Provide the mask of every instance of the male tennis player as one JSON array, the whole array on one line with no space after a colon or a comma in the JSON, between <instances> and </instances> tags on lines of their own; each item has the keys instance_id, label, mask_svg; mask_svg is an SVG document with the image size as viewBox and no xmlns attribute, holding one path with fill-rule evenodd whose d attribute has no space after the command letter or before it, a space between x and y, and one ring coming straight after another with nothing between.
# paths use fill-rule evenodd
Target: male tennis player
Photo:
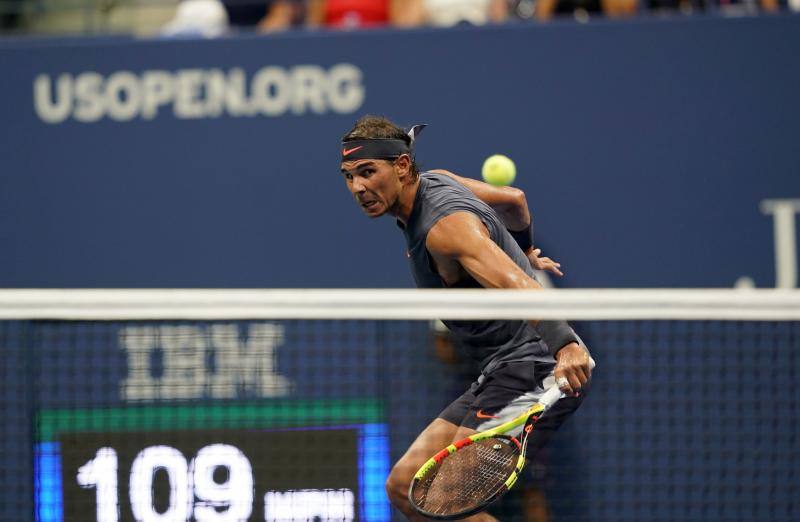
<instances>
[{"instance_id":1,"label":"male tennis player","mask_svg":"<svg viewBox=\"0 0 800 522\"><path fill-rule=\"evenodd\" d=\"M465 186L465 180L444 171L419 172L413 157L413 143L422 126L416 126L407 133L386 118L365 115L342 140L341 170L348 188L358 204L369 217L394 216L405 236L413 274L418 288L472 287L543 290L533 276L530 261L523 252L532 242L529 229L511 234L501 215L509 222L523 217L516 229L530 226L530 217L524 197L505 197L474 179L468 182L475 192ZM564 321L445 321L459 346L481 364L481 374L470 389L448 406L419 436L393 468L386 485L390 501L411 520L424 520L408 503L407 495L414 473L436 451L457 440L500 424L521 414L555 383L569 396L555 404L540 421L530 442L530 449L535 451L579 405L591 374L589 353L571 327ZM497 520L485 512L466 519L476 521ZM478 198L476 193L489 200L490 205Z\"/></svg>"}]
</instances>

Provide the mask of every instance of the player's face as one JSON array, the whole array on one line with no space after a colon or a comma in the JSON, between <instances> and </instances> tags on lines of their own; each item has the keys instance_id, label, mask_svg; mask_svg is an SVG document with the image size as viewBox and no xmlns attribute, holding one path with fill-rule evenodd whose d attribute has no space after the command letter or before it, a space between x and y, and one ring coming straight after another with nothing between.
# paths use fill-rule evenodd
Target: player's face
<instances>
[{"instance_id":1,"label":"player's face","mask_svg":"<svg viewBox=\"0 0 800 522\"><path fill-rule=\"evenodd\" d=\"M364 159L343 162L341 166L342 174L349 190L362 210L370 217L378 217L396 208L402 185L394 163L386 160L379 160Z\"/></svg>"}]
</instances>

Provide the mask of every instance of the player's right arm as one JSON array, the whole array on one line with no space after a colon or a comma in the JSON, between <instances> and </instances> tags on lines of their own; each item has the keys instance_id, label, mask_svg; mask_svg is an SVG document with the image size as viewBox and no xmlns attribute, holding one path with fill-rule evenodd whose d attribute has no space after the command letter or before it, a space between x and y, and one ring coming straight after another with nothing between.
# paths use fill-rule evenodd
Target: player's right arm
<instances>
[{"instance_id":1,"label":"player's right arm","mask_svg":"<svg viewBox=\"0 0 800 522\"><path fill-rule=\"evenodd\" d=\"M525 193L521 189L507 186L495 186L475 179L462 177L444 169L436 169L429 172L445 175L457 181L465 186L477 197L492 208L498 215L508 230L524 234L532 227L532 218ZM559 276L563 276L559 263L546 256L541 256L541 250L531 246L523 249L532 267L537 270L543 270Z\"/></svg>"},{"instance_id":2,"label":"player's right arm","mask_svg":"<svg viewBox=\"0 0 800 522\"><path fill-rule=\"evenodd\" d=\"M521 269L491 238L483 222L476 215L466 212L457 212L440 219L430 230L426 239L426 247L433 259L438 272L449 285L455 283L459 269L463 269L485 288L517 289L524 290L542 290L542 286ZM542 334L557 360L555 372L556 379L566 378L569 384L561 390L570 394L579 389L589 380L591 374L590 357L587 351L576 342L576 336L565 323L559 323L570 332L571 338L557 335L553 339L567 339L563 343L546 339L545 334L545 323L534 319L530 321ZM548 322L549 326L560 322Z\"/></svg>"}]
</instances>

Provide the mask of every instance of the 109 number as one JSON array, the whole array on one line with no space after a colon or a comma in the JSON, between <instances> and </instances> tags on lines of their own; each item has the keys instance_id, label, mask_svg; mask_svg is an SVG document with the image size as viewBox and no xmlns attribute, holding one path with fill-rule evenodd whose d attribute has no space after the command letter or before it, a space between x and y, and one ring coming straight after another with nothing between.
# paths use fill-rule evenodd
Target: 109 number
<instances>
[{"instance_id":1,"label":"109 number","mask_svg":"<svg viewBox=\"0 0 800 522\"><path fill-rule=\"evenodd\" d=\"M153 446L143 449L134 460L131 468L128 494L134 518L139 522L169 522L189 520L192 515L197 522L246 521L252 515L254 490L252 468L249 460L237 447L224 444L214 444L201 448L189 463L178 449L168 446ZM120 518L118 477L118 457L114 448L104 447L96 452L95 457L78 469L77 482L82 488L96 488L97 522L119 522ZM156 511L153 495L153 481L157 470L164 470L169 480L169 504L163 512ZM218 468L225 468L226 479L220 483L213 477Z\"/></svg>"}]
</instances>

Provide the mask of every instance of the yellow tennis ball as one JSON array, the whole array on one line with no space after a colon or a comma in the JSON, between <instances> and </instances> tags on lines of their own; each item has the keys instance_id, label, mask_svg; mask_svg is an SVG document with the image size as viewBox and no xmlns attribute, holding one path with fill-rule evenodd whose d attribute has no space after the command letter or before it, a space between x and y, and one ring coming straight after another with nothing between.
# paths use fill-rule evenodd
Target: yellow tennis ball
<instances>
[{"instance_id":1,"label":"yellow tennis ball","mask_svg":"<svg viewBox=\"0 0 800 522\"><path fill-rule=\"evenodd\" d=\"M516 174L516 167L513 161L505 155L496 154L489 157L484 161L482 168L482 177L486 182L496 186L501 186L510 185L514 181Z\"/></svg>"}]
</instances>

